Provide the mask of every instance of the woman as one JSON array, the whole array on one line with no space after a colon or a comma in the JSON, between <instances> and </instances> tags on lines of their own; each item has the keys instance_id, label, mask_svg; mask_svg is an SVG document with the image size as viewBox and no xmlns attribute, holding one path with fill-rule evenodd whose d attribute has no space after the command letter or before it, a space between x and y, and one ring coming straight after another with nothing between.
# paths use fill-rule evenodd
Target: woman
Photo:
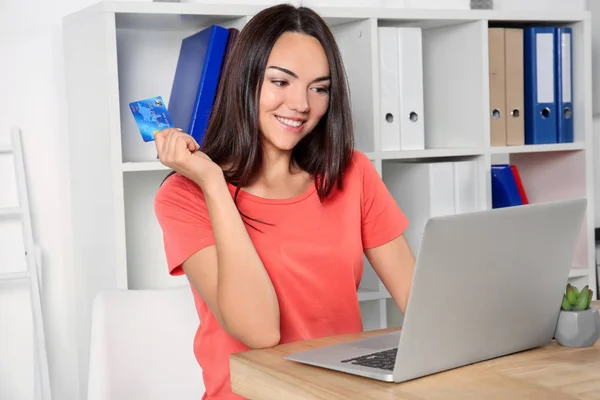
<instances>
[{"instance_id":1,"label":"woman","mask_svg":"<svg viewBox=\"0 0 600 400\"><path fill-rule=\"evenodd\" d=\"M369 159L353 149L353 134L348 92L341 57L333 37L323 20L310 9L277 4L258 13L241 32L223 72L227 78L217 98L201 150L192 137L176 128L158 132L155 140L160 161L177 173L165 179L156 196L155 211L164 234L164 244L170 275L185 274L190 282L201 322L195 339L194 352L203 372L207 399L240 399L230 390L229 354L253 348L264 348L287 342L362 331L361 317L356 293L362 274L364 252L401 310L405 311L415 259L403 235L408 222L387 190Z\"/></svg>"}]
</instances>

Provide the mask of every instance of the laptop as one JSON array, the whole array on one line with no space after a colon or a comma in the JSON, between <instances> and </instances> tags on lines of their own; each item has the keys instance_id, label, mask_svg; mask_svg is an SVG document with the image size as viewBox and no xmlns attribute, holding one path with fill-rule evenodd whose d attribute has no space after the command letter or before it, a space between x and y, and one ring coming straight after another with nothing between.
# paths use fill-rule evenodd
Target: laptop
<instances>
[{"instance_id":1,"label":"laptop","mask_svg":"<svg viewBox=\"0 0 600 400\"><path fill-rule=\"evenodd\" d=\"M290 354L284 358L297 362L389 382L401 382L544 345L552 341L578 238L583 234L582 225L587 199L572 199L430 218L426 223L417 259L409 298L401 330L372 337Z\"/></svg>"}]
</instances>

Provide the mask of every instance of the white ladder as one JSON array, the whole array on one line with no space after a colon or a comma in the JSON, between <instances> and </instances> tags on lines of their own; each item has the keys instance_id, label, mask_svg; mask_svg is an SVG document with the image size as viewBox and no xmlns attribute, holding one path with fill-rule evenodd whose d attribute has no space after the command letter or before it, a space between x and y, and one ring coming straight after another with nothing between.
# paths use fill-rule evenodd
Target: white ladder
<instances>
[{"instance_id":1,"label":"white ladder","mask_svg":"<svg viewBox=\"0 0 600 400\"><path fill-rule=\"evenodd\" d=\"M23 153L20 128L12 128L11 133L11 147L0 147L0 154L13 154L19 203L19 207L0 208L0 224L3 220L12 219L18 219L22 222L23 238L27 270L19 272L0 273L0 285L3 281L14 280L28 280L32 314L34 345L34 360L35 398L41 400L51 400L50 383L41 304L41 272L38 264L40 261L38 249L34 246L27 188Z\"/></svg>"}]
</instances>

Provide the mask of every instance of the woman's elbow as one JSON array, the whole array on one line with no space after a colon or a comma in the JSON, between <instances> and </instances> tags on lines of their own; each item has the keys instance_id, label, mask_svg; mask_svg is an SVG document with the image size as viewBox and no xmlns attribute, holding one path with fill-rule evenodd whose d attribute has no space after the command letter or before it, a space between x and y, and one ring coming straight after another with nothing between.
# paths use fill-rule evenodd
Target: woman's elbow
<instances>
[{"instance_id":1,"label":"woman's elbow","mask_svg":"<svg viewBox=\"0 0 600 400\"><path fill-rule=\"evenodd\" d=\"M280 331L278 326L267 327L259 325L249 326L247 323L241 326L238 324L228 324L224 318L221 325L227 333L251 349L269 348L278 345L280 341Z\"/></svg>"},{"instance_id":2,"label":"woman's elbow","mask_svg":"<svg viewBox=\"0 0 600 400\"><path fill-rule=\"evenodd\" d=\"M254 335L250 335L241 339L244 344L250 348L255 349L270 348L275 346L279 344L280 340L280 334L279 330L273 330L271 331L258 333Z\"/></svg>"}]
</instances>

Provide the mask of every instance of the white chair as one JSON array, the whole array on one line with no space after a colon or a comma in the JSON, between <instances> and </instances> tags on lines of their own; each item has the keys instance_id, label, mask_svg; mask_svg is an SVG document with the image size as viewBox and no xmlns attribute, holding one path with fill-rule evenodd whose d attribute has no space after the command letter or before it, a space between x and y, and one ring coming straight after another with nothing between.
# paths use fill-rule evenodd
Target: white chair
<instances>
[{"instance_id":1,"label":"white chair","mask_svg":"<svg viewBox=\"0 0 600 400\"><path fill-rule=\"evenodd\" d=\"M151 290L110 290L99 293L94 300L91 331L90 364L88 382L88 400L156 400L160 399L195 400L201 399L205 389L200 368L193 354L193 340L199 323L190 286L184 286L171 289Z\"/></svg>"}]
</instances>

